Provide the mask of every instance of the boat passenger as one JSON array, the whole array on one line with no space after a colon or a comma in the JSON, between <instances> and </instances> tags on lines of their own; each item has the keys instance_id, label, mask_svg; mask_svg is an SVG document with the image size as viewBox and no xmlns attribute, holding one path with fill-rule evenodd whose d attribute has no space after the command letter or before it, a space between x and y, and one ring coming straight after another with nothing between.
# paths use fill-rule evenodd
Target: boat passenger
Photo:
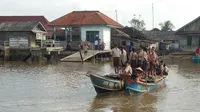
<instances>
[{"instance_id":1,"label":"boat passenger","mask_svg":"<svg viewBox=\"0 0 200 112\"><path fill-rule=\"evenodd\" d=\"M143 49L144 54L143 52L143 63L142 67L143 71L145 71L146 73L148 61L147 48L145 46Z\"/></svg>"},{"instance_id":2,"label":"boat passenger","mask_svg":"<svg viewBox=\"0 0 200 112\"><path fill-rule=\"evenodd\" d=\"M115 69L115 73L118 74L119 72L119 65L121 52L119 48L118 49L117 44L115 44L113 50L112 48L111 54L113 58L113 65Z\"/></svg>"},{"instance_id":3,"label":"boat passenger","mask_svg":"<svg viewBox=\"0 0 200 112\"><path fill-rule=\"evenodd\" d=\"M160 61L160 62L157 68L156 69L156 75L162 75L164 70L164 66L162 65L164 65L164 61Z\"/></svg>"},{"instance_id":4,"label":"boat passenger","mask_svg":"<svg viewBox=\"0 0 200 112\"><path fill-rule=\"evenodd\" d=\"M144 75L144 72L141 67L137 67L139 68L136 68L137 73L137 77L136 81L139 82L145 82L145 80L142 80L142 76Z\"/></svg>"},{"instance_id":5,"label":"boat passenger","mask_svg":"<svg viewBox=\"0 0 200 112\"><path fill-rule=\"evenodd\" d=\"M132 48L129 56L129 60L131 64L131 66L133 69L137 67L137 63L138 55L134 48Z\"/></svg>"},{"instance_id":6,"label":"boat passenger","mask_svg":"<svg viewBox=\"0 0 200 112\"><path fill-rule=\"evenodd\" d=\"M122 69L123 68L127 65L125 65L127 61L127 52L123 49L125 48L121 47L121 52L120 59Z\"/></svg>"},{"instance_id":7,"label":"boat passenger","mask_svg":"<svg viewBox=\"0 0 200 112\"><path fill-rule=\"evenodd\" d=\"M164 66L163 75L168 75L169 69L164 62L163 68Z\"/></svg>"},{"instance_id":8,"label":"boat passenger","mask_svg":"<svg viewBox=\"0 0 200 112\"><path fill-rule=\"evenodd\" d=\"M140 49L140 50L138 54L138 67L142 67L143 65L144 57L144 53L145 53L143 49L143 46L141 44Z\"/></svg>"},{"instance_id":9,"label":"boat passenger","mask_svg":"<svg viewBox=\"0 0 200 112\"><path fill-rule=\"evenodd\" d=\"M151 71L151 75L155 76L156 74L156 64L158 56L157 55L155 51L155 47L152 47L150 50L149 54L149 58Z\"/></svg>"},{"instance_id":10,"label":"boat passenger","mask_svg":"<svg viewBox=\"0 0 200 112\"><path fill-rule=\"evenodd\" d=\"M126 67L124 71L124 74L127 75L131 76L132 74L132 68L129 62L127 60L126 65Z\"/></svg>"}]
</instances>

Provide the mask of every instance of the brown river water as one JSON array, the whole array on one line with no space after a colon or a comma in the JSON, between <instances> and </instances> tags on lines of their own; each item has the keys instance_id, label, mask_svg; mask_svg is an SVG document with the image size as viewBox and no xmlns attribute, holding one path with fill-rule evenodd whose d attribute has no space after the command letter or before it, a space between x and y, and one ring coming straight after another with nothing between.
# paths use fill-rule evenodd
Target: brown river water
<instances>
[{"instance_id":1,"label":"brown river water","mask_svg":"<svg viewBox=\"0 0 200 112\"><path fill-rule=\"evenodd\" d=\"M122 92L99 95L97 95L92 85L90 79L86 75L87 71L92 71L97 73L108 74L114 71L110 63L102 63L98 64L90 63L84 63L83 65L79 63L59 63L61 62L50 64L31 64L16 62L10 62L8 63L0 62L0 112L200 112L200 64L194 64L189 60L168 60L166 61L169 65L170 71L169 75L166 80L166 86L160 89L153 92L148 93L139 95L129 95Z\"/></svg>"}]
</instances>

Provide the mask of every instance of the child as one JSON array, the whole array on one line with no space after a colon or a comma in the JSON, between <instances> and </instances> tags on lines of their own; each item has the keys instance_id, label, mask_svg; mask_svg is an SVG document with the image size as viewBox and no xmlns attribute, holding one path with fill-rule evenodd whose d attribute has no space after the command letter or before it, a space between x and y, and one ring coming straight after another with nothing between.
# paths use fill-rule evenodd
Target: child
<instances>
[{"instance_id":1,"label":"child","mask_svg":"<svg viewBox=\"0 0 200 112\"><path fill-rule=\"evenodd\" d=\"M126 67L124 71L124 74L131 76L132 74L132 67L131 67L129 62L126 62Z\"/></svg>"},{"instance_id":2,"label":"child","mask_svg":"<svg viewBox=\"0 0 200 112\"><path fill-rule=\"evenodd\" d=\"M169 69L166 65L165 63L163 66L163 68L164 66L163 75L168 75Z\"/></svg>"}]
</instances>

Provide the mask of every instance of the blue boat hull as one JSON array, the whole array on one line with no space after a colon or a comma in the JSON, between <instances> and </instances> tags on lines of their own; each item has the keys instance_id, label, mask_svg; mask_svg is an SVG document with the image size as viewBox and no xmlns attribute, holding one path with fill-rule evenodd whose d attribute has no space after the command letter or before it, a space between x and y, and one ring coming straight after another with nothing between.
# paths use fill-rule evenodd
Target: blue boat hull
<instances>
[{"instance_id":1,"label":"blue boat hull","mask_svg":"<svg viewBox=\"0 0 200 112\"><path fill-rule=\"evenodd\" d=\"M198 56L193 56L192 61L193 59L193 63L199 63L200 61L200 57Z\"/></svg>"},{"instance_id":2,"label":"blue boat hull","mask_svg":"<svg viewBox=\"0 0 200 112\"><path fill-rule=\"evenodd\" d=\"M96 74L89 74L89 76L94 87L96 92L99 93L103 93L110 92L119 91L123 89L123 81L121 80L116 80L103 76Z\"/></svg>"},{"instance_id":3,"label":"blue boat hull","mask_svg":"<svg viewBox=\"0 0 200 112\"><path fill-rule=\"evenodd\" d=\"M165 78L163 78L161 79L155 83L140 83L132 81L133 82L126 82L126 81L124 82L125 90L127 93L132 94L139 94L149 92L154 90L162 86L163 85L165 85Z\"/></svg>"}]
</instances>

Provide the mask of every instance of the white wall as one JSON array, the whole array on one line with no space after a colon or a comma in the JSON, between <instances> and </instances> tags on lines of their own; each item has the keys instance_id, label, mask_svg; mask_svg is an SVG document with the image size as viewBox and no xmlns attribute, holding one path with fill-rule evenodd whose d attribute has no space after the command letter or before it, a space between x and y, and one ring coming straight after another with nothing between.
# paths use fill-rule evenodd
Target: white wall
<instances>
[{"instance_id":1,"label":"white wall","mask_svg":"<svg viewBox=\"0 0 200 112\"><path fill-rule=\"evenodd\" d=\"M99 37L102 41L103 39L103 28L105 27L102 26L92 25L90 26L81 26L81 40L84 41L86 40L86 31L99 31Z\"/></svg>"},{"instance_id":2,"label":"white wall","mask_svg":"<svg viewBox=\"0 0 200 112\"><path fill-rule=\"evenodd\" d=\"M101 25L92 25L90 26L81 26L81 40L84 41L86 40L86 31L99 31L99 39L103 40L106 46L105 45L105 50L110 50L110 46L111 36L111 31L110 27L105 26Z\"/></svg>"},{"instance_id":3,"label":"white wall","mask_svg":"<svg viewBox=\"0 0 200 112\"><path fill-rule=\"evenodd\" d=\"M103 30L103 40L105 44L105 50L110 50L111 44L110 46L111 42L111 28L109 27L104 27Z\"/></svg>"}]
</instances>

